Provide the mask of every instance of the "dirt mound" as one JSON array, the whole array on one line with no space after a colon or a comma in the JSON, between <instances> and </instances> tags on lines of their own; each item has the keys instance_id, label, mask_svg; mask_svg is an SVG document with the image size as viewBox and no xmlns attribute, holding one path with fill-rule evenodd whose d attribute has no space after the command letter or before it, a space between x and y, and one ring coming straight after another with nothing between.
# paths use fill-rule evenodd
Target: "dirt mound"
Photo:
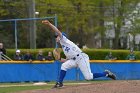
<instances>
[{"instance_id":1,"label":"dirt mound","mask_svg":"<svg viewBox=\"0 0 140 93\"><path fill-rule=\"evenodd\" d=\"M80 84L74 85L68 85L60 89L56 89L42 90L37 90L27 91L17 92L20 93L140 93L140 81L138 80L131 80L129 81L119 81L103 82L95 83L95 82L90 84L86 84L85 86L85 84L79 85Z\"/></svg>"}]
</instances>

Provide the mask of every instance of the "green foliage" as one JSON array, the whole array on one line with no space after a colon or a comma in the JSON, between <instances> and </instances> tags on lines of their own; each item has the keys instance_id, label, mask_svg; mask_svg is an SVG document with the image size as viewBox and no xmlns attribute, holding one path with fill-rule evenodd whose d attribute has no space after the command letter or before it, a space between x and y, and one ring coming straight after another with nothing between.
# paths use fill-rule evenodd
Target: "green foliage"
<instances>
[{"instance_id":1,"label":"green foliage","mask_svg":"<svg viewBox=\"0 0 140 93\"><path fill-rule=\"evenodd\" d=\"M108 56L109 52L112 52L112 54L115 58L116 56L118 60L125 60L125 59L129 53L129 50L116 50L102 49L85 49L82 51L89 55L90 60L104 60L107 54ZM21 49L21 53L24 54L27 52L25 51L30 51L30 52L34 57L35 58L37 54L40 49L25 49ZM13 56L15 52L15 50L13 49L8 49L7 51L7 55L11 58L13 58ZM47 54L49 51L53 51L54 48L44 48L46 49L41 49L42 50L44 55L47 56ZM134 52L135 54L137 59L140 59L140 52L136 51ZM61 52L61 57L65 58L65 56L63 52Z\"/></svg>"},{"instance_id":2,"label":"green foliage","mask_svg":"<svg viewBox=\"0 0 140 93\"><path fill-rule=\"evenodd\" d=\"M139 0L35 0L36 9L39 13L40 14L35 16L38 17L46 17L53 16L56 14L58 17L58 25L62 27L62 31L66 32L71 39L72 41L81 43L81 45L87 44L89 46L93 48L96 46L90 42L93 41L91 42L95 43L94 37L98 32L101 36L100 39L104 39L105 35L104 34L105 30L104 23L106 21L110 21L108 22L114 21L114 22L116 26L116 40L120 39L119 38L120 30L124 23L124 18L127 18L130 13L135 9L135 7L139 2ZM27 18L29 17L28 0L13 0L15 1L9 0L1 0L0 3L0 19L6 19L23 18ZM54 42L50 41L52 40L52 36L53 34L39 21L38 23L37 21L37 48L47 47L53 47ZM14 38L14 27L12 22L11 22L3 24L2 22L0 25L0 37L3 38L1 41L4 42L6 47L9 48L13 48L15 43ZM18 32L18 44L19 48L29 48L29 26L28 22L22 23L24 22L18 22L17 28ZM139 28L137 26L132 30L137 30L137 33ZM113 8L115 12L113 16ZM134 22L135 25L138 22ZM117 42L113 42L117 44L119 43ZM106 43L101 43L104 44Z\"/></svg>"}]
</instances>

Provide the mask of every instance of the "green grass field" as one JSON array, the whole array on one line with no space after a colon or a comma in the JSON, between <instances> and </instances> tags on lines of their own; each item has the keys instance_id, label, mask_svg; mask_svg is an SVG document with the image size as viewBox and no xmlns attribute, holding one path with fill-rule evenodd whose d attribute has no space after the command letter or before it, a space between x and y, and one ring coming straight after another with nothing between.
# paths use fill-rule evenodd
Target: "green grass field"
<instances>
[{"instance_id":1,"label":"green grass field","mask_svg":"<svg viewBox=\"0 0 140 93\"><path fill-rule=\"evenodd\" d=\"M29 90L44 89L51 89L55 83L56 82L50 82L44 85L35 85L32 83L0 83L0 93L14 93L20 91ZM104 81L70 81L63 83L66 85L75 85L79 83L90 83L105 82L110 82L107 80L108 81L104 80L106 81L102 80Z\"/></svg>"},{"instance_id":2,"label":"green grass field","mask_svg":"<svg viewBox=\"0 0 140 93\"><path fill-rule=\"evenodd\" d=\"M50 86L50 84L46 85L34 85L30 83L29 84L25 83L27 84L21 83L8 83L10 84L7 83L5 84L0 84L0 93L12 93L25 90L29 90L42 89L49 89L52 87L52 83Z\"/></svg>"},{"instance_id":3,"label":"green grass field","mask_svg":"<svg viewBox=\"0 0 140 93\"><path fill-rule=\"evenodd\" d=\"M1 87L0 89L0 93L12 93L25 90L29 90L42 89L48 89L52 87L50 86L44 85L46 86L19 86L5 87Z\"/></svg>"}]
</instances>

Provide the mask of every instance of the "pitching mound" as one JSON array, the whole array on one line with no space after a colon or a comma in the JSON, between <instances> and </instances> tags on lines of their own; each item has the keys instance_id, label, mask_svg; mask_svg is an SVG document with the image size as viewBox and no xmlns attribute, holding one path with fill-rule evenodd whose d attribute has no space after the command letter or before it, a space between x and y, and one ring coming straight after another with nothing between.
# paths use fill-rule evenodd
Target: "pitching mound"
<instances>
[{"instance_id":1,"label":"pitching mound","mask_svg":"<svg viewBox=\"0 0 140 93\"><path fill-rule=\"evenodd\" d=\"M138 80L131 80L129 81L116 81L104 82L100 82L88 84L83 84L71 85L67 85L64 87L60 89L56 89L42 90L37 90L27 91L17 92L20 93L140 93L140 81Z\"/></svg>"}]
</instances>

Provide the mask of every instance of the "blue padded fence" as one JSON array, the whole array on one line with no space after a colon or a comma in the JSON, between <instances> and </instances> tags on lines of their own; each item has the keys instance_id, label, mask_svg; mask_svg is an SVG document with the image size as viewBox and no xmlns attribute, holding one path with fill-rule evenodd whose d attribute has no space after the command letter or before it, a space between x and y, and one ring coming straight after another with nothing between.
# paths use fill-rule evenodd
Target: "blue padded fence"
<instances>
[{"instance_id":1,"label":"blue padded fence","mask_svg":"<svg viewBox=\"0 0 140 93\"><path fill-rule=\"evenodd\" d=\"M18 82L33 81L31 82L38 81L56 81L59 75L59 71L61 66L61 63L56 61L57 62L51 63L4 63L0 64L0 82ZM123 63L108 63L106 62L102 63L96 62L98 63L92 62L94 63L89 63L91 64L91 68L92 72L102 72L106 69L108 69L112 71L112 72L116 74L118 80L129 80L140 79L140 63L135 62ZM78 68L75 68L68 70L66 75L65 80L84 80L84 78L82 74ZM98 78L98 80L102 80L109 79L104 77L105 78Z\"/></svg>"}]
</instances>

